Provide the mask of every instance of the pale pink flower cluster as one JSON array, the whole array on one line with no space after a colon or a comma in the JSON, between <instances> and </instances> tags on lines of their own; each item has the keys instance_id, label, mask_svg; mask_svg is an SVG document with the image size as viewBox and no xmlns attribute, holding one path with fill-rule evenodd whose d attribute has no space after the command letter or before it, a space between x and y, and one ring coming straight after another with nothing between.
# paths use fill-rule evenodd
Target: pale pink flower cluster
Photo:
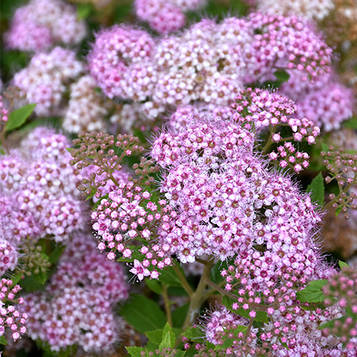
<instances>
[{"instance_id":1,"label":"pale pink flower cluster","mask_svg":"<svg viewBox=\"0 0 357 357\"><path fill-rule=\"evenodd\" d=\"M93 78L88 75L84 75L69 87L70 93L70 98L64 114L64 119L62 124L64 129L69 132L74 133L89 131L97 131L106 130L106 125L105 118L109 116L113 106L103 95L96 90L96 83Z\"/></svg>"},{"instance_id":2,"label":"pale pink flower cluster","mask_svg":"<svg viewBox=\"0 0 357 357\"><path fill-rule=\"evenodd\" d=\"M21 287L9 279L2 278L0 282L0 335L2 338L7 331L15 342L27 331L25 325L27 321L28 315L25 313L21 312L19 308L22 303L23 305L23 297L16 298L16 294L21 290Z\"/></svg>"},{"instance_id":3,"label":"pale pink flower cluster","mask_svg":"<svg viewBox=\"0 0 357 357\"><path fill-rule=\"evenodd\" d=\"M283 15L292 15L315 20L321 20L325 18L330 12L334 10L335 6L333 0L288 0L290 1L282 0L257 0L257 6L258 10L265 13Z\"/></svg>"},{"instance_id":4,"label":"pale pink flower cluster","mask_svg":"<svg viewBox=\"0 0 357 357\"><path fill-rule=\"evenodd\" d=\"M261 82L274 78L273 73L278 69L284 69L290 73L302 73L304 81L313 80L330 71L331 51L316 32L303 21L296 18L254 13L247 18L226 18L220 23L205 19L195 24L180 34L162 37L157 42L146 32L125 25L115 26L99 33L89 57L89 67L91 73L106 95L111 98L116 97L128 101L124 116L134 121L140 112L149 119L155 119L160 115L178 106L196 103L208 103L214 105L226 105L236 97L246 84L257 81Z\"/></svg>"},{"instance_id":5,"label":"pale pink flower cluster","mask_svg":"<svg viewBox=\"0 0 357 357\"><path fill-rule=\"evenodd\" d=\"M206 4L207 0L167 0L169 1L161 0L135 0L135 11L138 18L149 23L150 27L162 34L165 34L179 30L184 26L186 21L185 12L197 10L201 8Z\"/></svg>"},{"instance_id":6,"label":"pale pink flower cluster","mask_svg":"<svg viewBox=\"0 0 357 357\"><path fill-rule=\"evenodd\" d=\"M31 0L28 4L17 9L10 25L10 29L5 36L5 40L9 48L25 51L32 51L36 52L45 50L57 44L70 45L76 45L85 38L87 30L84 21L78 20L75 8L61 0Z\"/></svg>"},{"instance_id":7,"label":"pale pink flower cluster","mask_svg":"<svg viewBox=\"0 0 357 357\"><path fill-rule=\"evenodd\" d=\"M298 256L293 248L302 244L312 244L311 231L320 220L309 197L301 194L288 178L269 172L265 167L265 162L253 155L255 137L252 132L233 121L227 121L209 111L184 108L173 115L172 120L177 124L182 114L183 120L179 130L161 134L153 144L151 156L167 171L159 189L177 214L176 219L171 219L162 225L161 244L167 248L170 254L175 254L183 263L195 261L196 257L211 255L223 260L234 255L252 250L254 246L267 244L268 248L288 253L286 259L292 255L297 268L309 269L299 263L306 260L304 255ZM315 258L313 245L308 254ZM283 262L279 259L276 264Z\"/></svg>"},{"instance_id":8,"label":"pale pink flower cluster","mask_svg":"<svg viewBox=\"0 0 357 357\"><path fill-rule=\"evenodd\" d=\"M61 115L63 110L62 104L67 90L69 89L70 82L77 78L83 70L83 64L76 59L74 52L60 47L56 47L50 53L39 53L34 55L27 67L16 73L13 79L12 84L20 90L20 95L24 96L28 103L36 103L35 113L41 116Z\"/></svg>"},{"instance_id":9,"label":"pale pink flower cluster","mask_svg":"<svg viewBox=\"0 0 357 357\"><path fill-rule=\"evenodd\" d=\"M350 118L353 115L354 99L352 90L339 82L335 74L321 76L314 82L308 81L304 81L299 73L294 73L287 82L282 85L280 92L295 100L297 105L299 114L307 118L325 131L336 130L340 128L343 121Z\"/></svg>"},{"instance_id":10,"label":"pale pink flower cluster","mask_svg":"<svg viewBox=\"0 0 357 357\"><path fill-rule=\"evenodd\" d=\"M56 134L53 130L42 128L37 128L24 139L18 149L13 150L8 154L0 157L0 190L5 208L0 219L0 227L4 232L4 238L11 242L15 240L16 244L23 239L34 238L38 239L47 235L51 236L57 241L64 241L68 239L71 233L83 227L87 223L84 216L85 208L79 197L79 193L76 186L80 179L79 173L70 164L71 156L66 149L70 144L66 137L60 134Z\"/></svg>"},{"instance_id":11,"label":"pale pink flower cluster","mask_svg":"<svg viewBox=\"0 0 357 357\"><path fill-rule=\"evenodd\" d=\"M80 233L73 234L73 239L67 246L62 256L58 267L45 290L25 296L23 310L30 316L27 326L29 336L34 340L39 339L48 343L52 351L58 351L72 345L76 345L86 352L99 352L110 350L119 339L124 327L123 321L114 314L113 308L118 302L127 298L128 290L124 273L120 265L109 261L96 250L96 246L89 233Z\"/></svg>"}]
</instances>

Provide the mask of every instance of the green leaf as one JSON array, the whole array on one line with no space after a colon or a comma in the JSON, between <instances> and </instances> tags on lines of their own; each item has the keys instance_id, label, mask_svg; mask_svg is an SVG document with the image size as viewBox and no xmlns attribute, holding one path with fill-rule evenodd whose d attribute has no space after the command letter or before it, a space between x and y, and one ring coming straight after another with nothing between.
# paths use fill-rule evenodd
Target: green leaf
<instances>
[{"instance_id":1,"label":"green leaf","mask_svg":"<svg viewBox=\"0 0 357 357\"><path fill-rule=\"evenodd\" d=\"M132 326L138 331L142 333L162 328L164 327L166 320L165 314L160 308L158 304L142 295L133 294L127 302L120 308L119 314Z\"/></svg>"},{"instance_id":2,"label":"green leaf","mask_svg":"<svg viewBox=\"0 0 357 357\"><path fill-rule=\"evenodd\" d=\"M149 356L149 352L146 348L135 346L131 346L129 347L125 347L128 352L130 356L135 357ZM145 355L142 354L142 352L145 352Z\"/></svg>"},{"instance_id":3,"label":"green leaf","mask_svg":"<svg viewBox=\"0 0 357 357\"><path fill-rule=\"evenodd\" d=\"M342 212L342 208L344 207L341 206L337 208L335 212L336 217Z\"/></svg>"},{"instance_id":4,"label":"green leaf","mask_svg":"<svg viewBox=\"0 0 357 357\"><path fill-rule=\"evenodd\" d=\"M198 327L191 327L189 328L188 328L184 331L183 336L185 336L187 338L198 342L203 339L204 335L204 332Z\"/></svg>"},{"instance_id":5,"label":"green leaf","mask_svg":"<svg viewBox=\"0 0 357 357\"><path fill-rule=\"evenodd\" d=\"M183 324L188 311L189 305L190 304L184 304L176 309L172 312L172 316L173 326L179 328L181 328Z\"/></svg>"},{"instance_id":6,"label":"green leaf","mask_svg":"<svg viewBox=\"0 0 357 357\"><path fill-rule=\"evenodd\" d=\"M160 283L156 280L152 279L146 279L145 282L148 287L154 292L159 295L161 295L162 291L162 287Z\"/></svg>"},{"instance_id":7,"label":"green leaf","mask_svg":"<svg viewBox=\"0 0 357 357\"><path fill-rule=\"evenodd\" d=\"M91 13L93 9L93 5L88 3L77 4L77 19L80 20L86 19Z\"/></svg>"},{"instance_id":8,"label":"green leaf","mask_svg":"<svg viewBox=\"0 0 357 357\"><path fill-rule=\"evenodd\" d=\"M167 323L166 323L162 333L162 340L159 346L159 350L162 350L166 348L171 348L175 347L176 337L174 332L170 325Z\"/></svg>"},{"instance_id":9,"label":"green leaf","mask_svg":"<svg viewBox=\"0 0 357 357\"><path fill-rule=\"evenodd\" d=\"M5 337L3 336L5 335L1 335L0 338L0 345L7 345L7 341Z\"/></svg>"},{"instance_id":10,"label":"green leaf","mask_svg":"<svg viewBox=\"0 0 357 357\"><path fill-rule=\"evenodd\" d=\"M173 267L169 266L162 270L162 271L160 274L159 280L164 283L168 286L172 286L181 287L181 283L174 270ZM182 274L184 274L184 273L181 267L179 266L180 271L181 269Z\"/></svg>"},{"instance_id":11,"label":"green leaf","mask_svg":"<svg viewBox=\"0 0 357 357\"><path fill-rule=\"evenodd\" d=\"M346 262L339 260L338 264L341 270L345 268L348 268L349 266Z\"/></svg>"},{"instance_id":12,"label":"green leaf","mask_svg":"<svg viewBox=\"0 0 357 357\"><path fill-rule=\"evenodd\" d=\"M290 77L289 73L282 69L280 69L276 71L275 70L274 75L280 83L281 84L288 81Z\"/></svg>"},{"instance_id":13,"label":"green leaf","mask_svg":"<svg viewBox=\"0 0 357 357\"><path fill-rule=\"evenodd\" d=\"M51 264L57 264L65 248L65 246L63 245L58 244L58 246L57 244L51 253L50 253L48 257Z\"/></svg>"},{"instance_id":14,"label":"green leaf","mask_svg":"<svg viewBox=\"0 0 357 357\"><path fill-rule=\"evenodd\" d=\"M13 111L9 114L8 120L6 123L5 127L5 131L8 132L17 128L23 125L27 119L32 113L34 109L36 106L36 104L29 104Z\"/></svg>"},{"instance_id":15,"label":"green leaf","mask_svg":"<svg viewBox=\"0 0 357 357\"><path fill-rule=\"evenodd\" d=\"M33 292L39 290L41 290L45 284L48 278L48 276L47 272L42 272L38 274L33 274L29 276L25 276L25 278L21 281L21 285L26 292Z\"/></svg>"},{"instance_id":16,"label":"green leaf","mask_svg":"<svg viewBox=\"0 0 357 357\"><path fill-rule=\"evenodd\" d=\"M343 126L344 128L353 129L357 129L357 117L353 117L343 122Z\"/></svg>"},{"instance_id":17,"label":"green leaf","mask_svg":"<svg viewBox=\"0 0 357 357\"><path fill-rule=\"evenodd\" d=\"M149 331L144 334L147 336L149 343L150 341L153 345L157 346L161 343L162 339L163 329L158 329L150 331Z\"/></svg>"},{"instance_id":18,"label":"green leaf","mask_svg":"<svg viewBox=\"0 0 357 357\"><path fill-rule=\"evenodd\" d=\"M324 301L324 295L321 288L329 282L325 279L321 279L323 280L318 280L312 281L302 290L297 292L297 298L302 302L315 303L319 303Z\"/></svg>"},{"instance_id":19,"label":"green leaf","mask_svg":"<svg viewBox=\"0 0 357 357\"><path fill-rule=\"evenodd\" d=\"M323 206L324 202L324 196L325 192L324 181L323 177L321 173L319 173L312 181L310 185L307 188L307 192L311 192L311 198L313 202L317 203L321 207Z\"/></svg>"}]
</instances>

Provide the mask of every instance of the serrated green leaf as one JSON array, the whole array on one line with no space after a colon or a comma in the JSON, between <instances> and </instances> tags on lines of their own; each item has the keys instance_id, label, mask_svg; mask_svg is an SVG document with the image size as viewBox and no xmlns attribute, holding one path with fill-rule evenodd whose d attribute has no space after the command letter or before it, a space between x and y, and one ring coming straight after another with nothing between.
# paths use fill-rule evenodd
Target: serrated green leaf
<instances>
[{"instance_id":1,"label":"serrated green leaf","mask_svg":"<svg viewBox=\"0 0 357 357\"><path fill-rule=\"evenodd\" d=\"M119 313L125 320L139 332L143 333L154 330L163 328L165 324L166 320L165 314L161 309L157 303L149 299L142 295L133 294L127 302L120 308Z\"/></svg>"},{"instance_id":2,"label":"serrated green leaf","mask_svg":"<svg viewBox=\"0 0 357 357\"><path fill-rule=\"evenodd\" d=\"M145 282L148 287L154 292L159 295L162 293L162 287L160 283L156 280L152 279L146 279Z\"/></svg>"},{"instance_id":3,"label":"serrated green leaf","mask_svg":"<svg viewBox=\"0 0 357 357\"><path fill-rule=\"evenodd\" d=\"M323 279L319 280L312 281L302 290L297 292L297 298L302 302L315 303L319 303L324 301L325 297L322 291L322 287L328 283L327 279Z\"/></svg>"},{"instance_id":4,"label":"serrated green leaf","mask_svg":"<svg viewBox=\"0 0 357 357\"><path fill-rule=\"evenodd\" d=\"M36 106L36 104L29 104L13 111L9 114L8 120L6 123L5 127L5 131L8 132L20 127L24 124L27 119L32 113L34 109Z\"/></svg>"},{"instance_id":5,"label":"serrated green leaf","mask_svg":"<svg viewBox=\"0 0 357 357\"><path fill-rule=\"evenodd\" d=\"M345 268L348 268L349 266L346 262L339 260L338 264L341 270Z\"/></svg>"},{"instance_id":6,"label":"serrated green leaf","mask_svg":"<svg viewBox=\"0 0 357 357\"><path fill-rule=\"evenodd\" d=\"M183 333L183 337L184 336L189 339L194 340L198 339L203 338L204 334L202 330L198 327L189 327L191 328L187 328Z\"/></svg>"},{"instance_id":7,"label":"serrated green leaf","mask_svg":"<svg viewBox=\"0 0 357 357\"><path fill-rule=\"evenodd\" d=\"M144 334L147 336L149 342L150 342L154 345L158 347L162 340L162 337L163 329L155 329L157 330L148 331Z\"/></svg>"},{"instance_id":8,"label":"serrated green leaf","mask_svg":"<svg viewBox=\"0 0 357 357\"><path fill-rule=\"evenodd\" d=\"M325 189L323 176L320 172L312 181L310 185L307 188L307 192L310 192L312 201L316 203L321 207L322 207L324 203L324 199Z\"/></svg>"},{"instance_id":9,"label":"serrated green leaf","mask_svg":"<svg viewBox=\"0 0 357 357\"><path fill-rule=\"evenodd\" d=\"M159 346L159 350L162 350L166 348L171 348L175 347L176 337L174 332L170 325L167 323L166 323L162 333L162 340Z\"/></svg>"}]
</instances>

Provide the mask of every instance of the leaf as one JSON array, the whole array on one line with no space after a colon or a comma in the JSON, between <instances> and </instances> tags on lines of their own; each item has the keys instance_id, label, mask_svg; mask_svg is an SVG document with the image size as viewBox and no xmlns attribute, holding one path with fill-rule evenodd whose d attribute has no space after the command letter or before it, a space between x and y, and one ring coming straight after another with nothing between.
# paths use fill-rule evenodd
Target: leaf
<instances>
[{"instance_id":1,"label":"leaf","mask_svg":"<svg viewBox=\"0 0 357 357\"><path fill-rule=\"evenodd\" d=\"M159 295L161 295L162 291L162 287L160 283L156 280L152 279L146 279L145 282L148 287L154 292Z\"/></svg>"},{"instance_id":2,"label":"leaf","mask_svg":"<svg viewBox=\"0 0 357 357\"><path fill-rule=\"evenodd\" d=\"M303 290L297 292L297 298L302 302L315 303L319 303L324 301L324 295L321 288L329 282L325 278L320 280L311 281Z\"/></svg>"},{"instance_id":3,"label":"leaf","mask_svg":"<svg viewBox=\"0 0 357 357\"><path fill-rule=\"evenodd\" d=\"M77 7L77 19L80 20L86 19L91 13L93 9L93 5L92 4L84 3L82 4L78 4Z\"/></svg>"},{"instance_id":4,"label":"leaf","mask_svg":"<svg viewBox=\"0 0 357 357\"><path fill-rule=\"evenodd\" d=\"M55 246L54 250L50 253L48 257L51 264L57 264L65 248L65 246L59 244Z\"/></svg>"},{"instance_id":5,"label":"leaf","mask_svg":"<svg viewBox=\"0 0 357 357\"><path fill-rule=\"evenodd\" d=\"M183 324L188 311L189 305L190 304L184 304L176 309L172 312L172 316L173 326L179 328L181 328Z\"/></svg>"},{"instance_id":6,"label":"leaf","mask_svg":"<svg viewBox=\"0 0 357 357\"><path fill-rule=\"evenodd\" d=\"M339 260L338 264L341 270L345 268L348 268L349 266L346 262Z\"/></svg>"},{"instance_id":7,"label":"leaf","mask_svg":"<svg viewBox=\"0 0 357 357\"><path fill-rule=\"evenodd\" d=\"M280 69L276 71L275 70L274 75L280 83L281 84L288 81L290 77L289 73L282 69Z\"/></svg>"},{"instance_id":8,"label":"leaf","mask_svg":"<svg viewBox=\"0 0 357 357\"><path fill-rule=\"evenodd\" d=\"M21 285L26 292L33 292L37 290L41 290L45 284L48 278L48 274L46 272L42 272L37 274L33 274L29 276L25 276L25 278L21 281Z\"/></svg>"},{"instance_id":9,"label":"leaf","mask_svg":"<svg viewBox=\"0 0 357 357\"><path fill-rule=\"evenodd\" d=\"M324 196L325 192L324 181L321 171L312 181L310 185L307 188L307 192L311 192L311 197L312 201L317 203L321 207L323 206L324 202Z\"/></svg>"},{"instance_id":10,"label":"leaf","mask_svg":"<svg viewBox=\"0 0 357 357\"><path fill-rule=\"evenodd\" d=\"M160 275L159 280L164 283L168 286L172 286L181 287L181 283L174 270L173 267L169 266L162 270L161 274ZM179 266L177 267L181 270L182 274L184 274L182 268Z\"/></svg>"},{"instance_id":11,"label":"leaf","mask_svg":"<svg viewBox=\"0 0 357 357\"><path fill-rule=\"evenodd\" d=\"M353 129L357 129L357 117L353 117L343 122L343 126L344 128Z\"/></svg>"},{"instance_id":12,"label":"leaf","mask_svg":"<svg viewBox=\"0 0 357 357\"><path fill-rule=\"evenodd\" d=\"M6 123L5 127L5 131L8 132L17 128L23 125L28 117L32 114L33 111L36 106L36 104L29 104L13 111L9 114L8 120Z\"/></svg>"},{"instance_id":13,"label":"leaf","mask_svg":"<svg viewBox=\"0 0 357 357\"><path fill-rule=\"evenodd\" d=\"M171 327L168 323L166 323L162 333L162 340L159 346L159 350L162 350L166 348L171 348L175 347L176 337L174 332Z\"/></svg>"},{"instance_id":14,"label":"leaf","mask_svg":"<svg viewBox=\"0 0 357 357\"><path fill-rule=\"evenodd\" d=\"M125 347L128 352L130 356L135 357L149 356L149 352L148 350L142 347L135 346L131 346L129 347L127 346ZM146 352L145 353L143 356L142 352Z\"/></svg>"},{"instance_id":15,"label":"leaf","mask_svg":"<svg viewBox=\"0 0 357 357\"><path fill-rule=\"evenodd\" d=\"M133 294L129 300L122 306L119 312L122 317L132 326L139 332L144 333L148 331L159 329L164 327L166 320L165 314L160 308L158 304L144 296L135 294Z\"/></svg>"},{"instance_id":16,"label":"leaf","mask_svg":"<svg viewBox=\"0 0 357 357\"><path fill-rule=\"evenodd\" d=\"M158 329L150 331L149 331L144 334L147 336L149 342L150 342L154 345L158 346L161 343L162 339L163 329Z\"/></svg>"},{"instance_id":17,"label":"leaf","mask_svg":"<svg viewBox=\"0 0 357 357\"><path fill-rule=\"evenodd\" d=\"M0 345L7 345L7 341L5 337L3 336L5 335L1 335L0 338Z\"/></svg>"},{"instance_id":18,"label":"leaf","mask_svg":"<svg viewBox=\"0 0 357 357\"><path fill-rule=\"evenodd\" d=\"M189 328L188 328L184 331L183 336L185 336L187 338L195 341L200 340L204 337L204 332L198 327L191 327Z\"/></svg>"}]
</instances>

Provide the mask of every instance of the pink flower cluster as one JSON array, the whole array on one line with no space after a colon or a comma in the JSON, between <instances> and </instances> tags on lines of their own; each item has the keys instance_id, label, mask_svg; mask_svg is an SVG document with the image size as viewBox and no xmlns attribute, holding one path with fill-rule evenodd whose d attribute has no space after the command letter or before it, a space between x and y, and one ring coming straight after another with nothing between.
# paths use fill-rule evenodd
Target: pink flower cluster
<instances>
[{"instance_id":1,"label":"pink flower cluster","mask_svg":"<svg viewBox=\"0 0 357 357\"><path fill-rule=\"evenodd\" d=\"M298 73L294 73L291 77L288 82L284 83L281 89L282 93L288 96L296 101L300 115L304 116L326 131L336 130L340 128L343 121L351 117L353 113L354 100L352 90L337 81L336 75L324 75L319 77L315 82L307 81L303 81L301 77Z\"/></svg>"},{"instance_id":2,"label":"pink flower cluster","mask_svg":"<svg viewBox=\"0 0 357 357\"><path fill-rule=\"evenodd\" d=\"M142 111L148 119L154 119L160 114L171 108L194 103L207 103L219 105L225 105L234 99L247 83L271 79L276 69L285 69L289 72L302 72L305 80L313 80L330 70L331 51L313 29L304 22L293 17L285 17L255 13L245 19L227 18L218 24L211 20L205 19L186 30L180 35L163 37L156 42L145 32L125 25L112 27L99 33L88 59L90 71L106 95L132 101L137 106L134 111Z\"/></svg>"},{"instance_id":3,"label":"pink flower cluster","mask_svg":"<svg viewBox=\"0 0 357 357\"><path fill-rule=\"evenodd\" d=\"M186 18L184 12L197 10L206 4L207 0L171 0L167 1L163 0L135 0L135 11L138 18L149 23L150 27L162 34L165 34L179 30L185 25Z\"/></svg>"},{"instance_id":4,"label":"pink flower cluster","mask_svg":"<svg viewBox=\"0 0 357 357\"><path fill-rule=\"evenodd\" d=\"M84 75L69 87L70 93L70 98L64 114L63 127L67 132L76 133L87 131L98 131L105 130L106 128L105 118L110 115L113 105L102 95L96 91L96 83L93 78L88 75Z\"/></svg>"},{"instance_id":5,"label":"pink flower cluster","mask_svg":"<svg viewBox=\"0 0 357 357\"><path fill-rule=\"evenodd\" d=\"M320 218L316 213L309 197L302 195L289 179L268 171L263 161L254 156L253 151L255 137L253 133L234 122L230 122L211 112L185 108L173 115L172 119L176 124L181 121L182 125L179 130L161 134L153 144L151 155L167 172L161 184L160 190L177 214L176 219L165 222L160 239L163 246L167 246L169 254L176 254L181 262L194 262L196 257L212 255L222 260L240 253L250 256L247 252L260 245L268 245L268 249L273 248L280 252L275 254L284 254L292 250L285 258L292 256L297 267L307 270L306 266L299 263L305 261L305 255L297 255L294 247L312 242L311 231ZM303 251L315 258L313 247L312 251Z\"/></svg>"},{"instance_id":6,"label":"pink flower cluster","mask_svg":"<svg viewBox=\"0 0 357 357\"><path fill-rule=\"evenodd\" d=\"M166 222L170 220L170 214L165 207L166 201L161 199L158 203L153 202L152 195L130 181L126 181L122 180L113 191L109 192L108 199L104 198L92 214L93 226L94 231L100 236L100 242L98 246L100 251L107 250L107 258L110 260L115 260L118 253L125 258L131 258L134 252L132 241L139 238L145 241L153 243L148 246L144 244L135 251L142 256L142 262L138 260L134 260L134 266L131 272L136 275L140 281L145 277L158 278L159 274L158 270L162 269L166 266L171 265L171 259L164 247L162 247L154 242L158 224L159 225L161 221Z\"/></svg>"},{"instance_id":7,"label":"pink flower cluster","mask_svg":"<svg viewBox=\"0 0 357 357\"><path fill-rule=\"evenodd\" d=\"M17 9L11 23L10 30L6 33L5 38L8 48L26 51L32 51L36 52L45 50L57 44L70 45L77 45L86 35L86 27L84 22L77 19L75 8L61 0L31 0L30 3Z\"/></svg>"},{"instance_id":8,"label":"pink flower cluster","mask_svg":"<svg viewBox=\"0 0 357 357\"><path fill-rule=\"evenodd\" d=\"M292 142L301 142L305 141L310 145L315 143L315 138L319 135L320 131L319 127L315 125L313 121L303 117L294 102L284 96L264 90L257 89L253 90L249 88L237 96L236 100L231 107L237 112L232 115L234 120L243 125L243 127L249 130L253 129L259 133L264 132L268 127L270 130L269 136L266 140L276 144L281 143L285 144L278 146L276 151L271 152L268 157L272 160L279 160L279 167L284 168L291 166L297 173L308 167L309 163L309 155L305 152L297 151ZM290 132L288 136L281 133L283 128L289 128Z\"/></svg>"},{"instance_id":9,"label":"pink flower cluster","mask_svg":"<svg viewBox=\"0 0 357 357\"><path fill-rule=\"evenodd\" d=\"M69 50L57 47L48 53L39 53L32 57L29 66L14 75L12 84L20 90L20 94L25 97L29 103L36 103L35 113L39 115L46 116L62 114L62 103L70 82L77 78L83 70L83 64L76 60L75 53Z\"/></svg>"},{"instance_id":10,"label":"pink flower cluster","mask_svg":"<svg viewBox=\"0 0 357 357\"><path fill-rule=\"evenodd\" d=\"M0 94L0 129L1 131L3 124L7 122L8 118L8 111L6 107L2 96Z\"/></svg>"},{"instance_id":11,"label":"pink flower cluster","mask_svg":"<svg viewBox=\"0 0 357 357\"><path fill-rule=\"evenodd\" d=\"M0 336L4 336L5 333L9 331L11 336L14 341L18 340L26 331L25 325L28 317L26 313L21 312L19 308L22 303L23 305L23 298L16 298L16 294L22 289L19 285L14 284L12 280L2 278L0 282Z\"/></svg>"},{"instance_id":12,"label":"pink flower cluster","mask_svg":"<svg viewBox=\"0 0 357 357\"><path fill-rule=\"evenodd\" d=\"M327 284L322 288L323 292L326 297L325 302L324 300L325 305L329 306L337 304L344 312L344 316L338 319L334 320L332 324L327 324L323 330L323 334L326 336L332 335L336 335L340 337L342 341L346 346L348 351L352 354L357 354L357 320L354 318L357 314L357 272L355 268L345 267L342 271L329 277Z\"/></svg>"},{"instance_id":13,"label":"pink flower cluster","mask_svg":"<svg viewBox=\"0 0 357 357\"><path fill-rule=\"evenodd\" d=\"M125 275L120 265L110 262L96 250L96 246L90 235L86 233L77 232L73 237L72 241L68 244L62 256L57 270L44 291L38 292L25 296L23 310L30 316L27 326L29 336L35 340L39 338L48 343L53 351L58 351L72 345L77 345L86 352L109 351L120 337L124 324L120 318L115 316L113 309L116 303L127 298L128 294L128 288L125 281Z\"/></svg>"},{"instance_id":14,"label":"pink flower cluster","mask_svg":"<svg viewBox=\"0 0 357 357\"><path fill-rule=\"evenodd\" d=\"M334 8L334 4L333 0L288 0L290 1L282 0L257 0L258 10L264 12L281 15L293 15L309 19L321 20L327 16Z\"/></svg>"},{"instance_id":15,"label":"pink flower cluster","mask_svg":"<svg viewBox=\"0 0 357 357\"><path fill-rule=\"evenodd\" d=\"M0 227L4 232L3 237L12 243L18 244L21 240L31 238L36 239L50 235L57 241L66 241L71 233L83 227L86 221L83 215L85 211L76 188L80 178L79 173L70 164L71 156L66 149L70 144L64 136L49 129L37 128L24 139L19 148L13 150L8 154L0 157L0 190L2 197L0 202L3 213L0 218Z\"/></svg>"}]
</instances>

